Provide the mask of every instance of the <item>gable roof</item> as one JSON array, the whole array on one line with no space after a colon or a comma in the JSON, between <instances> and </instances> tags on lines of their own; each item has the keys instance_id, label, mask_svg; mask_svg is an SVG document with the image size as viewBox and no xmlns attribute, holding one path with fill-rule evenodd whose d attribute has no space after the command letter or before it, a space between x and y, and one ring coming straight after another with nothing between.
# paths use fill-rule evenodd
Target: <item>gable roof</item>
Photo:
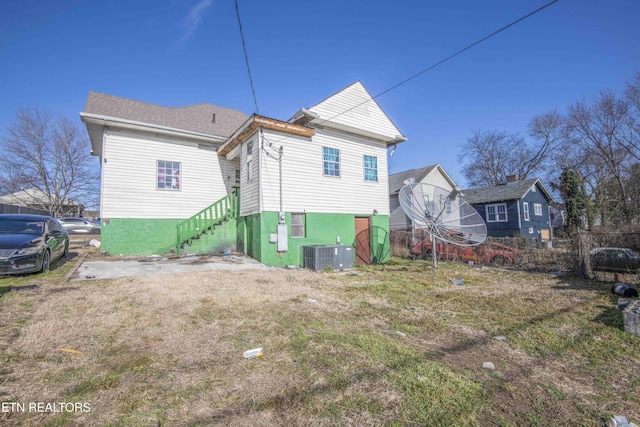
<instances>
[{"instance_id":1,"label":"gable roof","mask_svg":"<svg viewBox=\"0 0 640 427\"><path fill-rule=\"evenodd\" d=\"M496 202L500 202L512 200L520 200L527 194L534 185L538 187L547 199L549 201L553 201L552 197L539 179L533 179L521 180L513 183L490 186L480 187L462 190L463 198L470 204L482 204Z\"/></svg>"},{"instance_id":2,"label":"gable roof","mask_svg":"<svg viewBox=\"0 0 640 427\"><path fill-rule=\"evenodd\" d=\"M420 182L431 172L439 165L432 165L426 167L415 169L410 170L394 174L389 176L389 194L397 194L404 185L404 181L411 178L414 178L415 182Z\"/></svg>"},{"instance_id":3,"label":"gable roof","mask_svg":"<svg viewBox=\"0 0 640 427\"><path fill-rule=\"evenodd\" d=\"M405 141L406 138L382 109L360 81L357 81L335 93L312 107L301 109L288 121L303 125L309 123L350 132L383 141L390 145L396 144Z\"/></svg>"},{"instance_id":4,"label":"gable roof","mask_svg":"<svg viewBox=\"0 0 640 427\"><path fill-rule=\"evenodd\" d=\"M247 120L248 116L239 111L226 108L206 103L180 107L165 107L96 92L89 92L84 112L80 116L85 116L114 119L122 119L128 121L205 134L226 137L230 136L233 132Z\"/></svg>"},{"instance_id":5,"label":"gable roof","mask_svg":"<svg viewBox=\"0 0 640 427\"><path fill-rule=\"evenodd\" d=\"M457 187L455 183L444 170L440 164L434 164L426 167L414 169L389 175L389 194L391 195L398 194L401 188L403 187L406 180L412 178L417 182L421 182L430 174L437 169L450 184L453 188Z\"/></svg>"}]
</instances>

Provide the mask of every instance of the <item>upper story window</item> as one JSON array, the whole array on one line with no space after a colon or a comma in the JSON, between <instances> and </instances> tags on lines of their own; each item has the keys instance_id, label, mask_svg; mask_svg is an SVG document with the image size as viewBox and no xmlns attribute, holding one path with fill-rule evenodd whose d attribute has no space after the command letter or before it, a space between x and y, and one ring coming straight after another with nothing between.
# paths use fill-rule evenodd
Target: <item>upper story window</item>
<instances>
[{"instance_id":1,"label":"upper story window","mask_svg":"<svg viewBox=\"0 0 640 427\"><path fill-rule=\"evenodd\" d=\"M365 181L376 182L378 181L378 174L377 157L374 156L364 155L364 177Z\"/></svg>"},{"instance_id":2,"label":"upper story window","mask_svg":"<svg viewBox=\"0 0 640 427\"><path fill-rule=\"evenodd\" d=\"M493 204L485 206L486 212L486 222L507 222L507 214L506 203L501 203L499 204Z\"/></svg>"},{"instance_id":3,"label":"upper story window","mask_svg":"<svg viewBox=\"0 0 640 427\"><path fill-rule=\"evenodd\" d=\"M538 216L542 216L542 205L538 203L535 203L534 206L534 215Z\"/></svg>"},{"instance_id":4,"label":"upper story window","mask_svg":"<svg viewBox=\"0 0 640 427\"><path fill-rule=\"evenodd\" d=\"M246 170L247 182L251 181L253 177L253 140L251 140L247 142L246 149Z\"/></svg>"},{"instance_id":5,"label":"upper story window","mask_svg":"<svg viewBox=\"0 0 640 427\"><path fill-rule=\"evenodd\" d=\"M529 203L527 202L523 202L523 209L524 219L525 221L529 221L530 220Z\"/></svg>"},{"instance_id":6,"label":"upper story window","mask_svg":"<svg viewBox=\"0 0 640 427\"><path fill-rule=\"evenodd\" d=\"M445 200L445 212L447 215L451 214L453 210L452 207L452 201L451 199L447 197Z\"/></svg>"},{"instance_id":7,"label":"upper story window","mask_svg":"<svg viewBox=\"0 0 640 427\"><path fill-rule=\"evenodd\" d=\"M163 161L157 160L157 189L166 190L180 190L181 186L180 176L181 162Z\"/></svg>"},{"instance_id":8,"label":"upper story window","mask_svg":"<svg viewBox=\"0 0 640 427\"><path fill-rule=\"evenodd\" d=\"M333 148L323 147L323 174L326 176L333 176L340 177L340 150Z\"/></svg>"}]
</instances>

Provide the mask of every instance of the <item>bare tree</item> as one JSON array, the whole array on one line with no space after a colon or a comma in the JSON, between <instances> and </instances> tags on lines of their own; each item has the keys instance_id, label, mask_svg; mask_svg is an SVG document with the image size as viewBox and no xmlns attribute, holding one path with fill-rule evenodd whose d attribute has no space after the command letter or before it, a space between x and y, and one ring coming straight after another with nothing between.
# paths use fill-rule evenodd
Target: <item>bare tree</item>
<instances>
[{"instance_id":1,"label":"bare tree","mask_svg":"<svg viewBox=\"0 0 640 427\"><path fill-rule=\"evenodd\" d=\"M595 188L596 204L602 213L610 212L609 218L617 217L621 221L627 222L631 219L628 202L627 185L627 179L632 163L633 157L629 156L630 151L625 142L628 135L628 104L610 91L602 91L599 96L590 104L582 100L569 107L567 119L567 131L574 147L581 151L585 164L595 165L599 169L601 177Z\"/></svg>"},{"instance_id":2,"label":"bare tree","mask_svg":"<svg viewBox=\"0 0 640 427\"><path fill-rule=\"evenodd\" d=\"M34 194L32 204L51 211L58 216L65 214L68 206L74 202L92 205L96 203L99 185L99 166L90 156L90 147L86 133L82 131L78 124L67 118L42 109L32 108L23 108L18 110L2 138L2 150L0 154L0 161L3 166L0 172L0 185L5 193L14 193L24 190L31 190L30 194Z\"/></svg>"},{"instance_id":3,"label":"bare tree","mask_svg":"<svg viewBox=\"0 0 640 427\"><path fill-rule=\"evenodd\" d=\"M530 141L519 134L511 134L497 130L487 131L473 131L472 135L462 147L462 153L459 157L459 161L463 164L462 169L463 174L471 186L496 185L505 182L507 176L516 175L521 179L526 179L538 174L543 174L549 169L550 161L550 153L559 148L566 140L563 115L554 111L534 117L529 124Z\"/></svg>"}]
</instances>

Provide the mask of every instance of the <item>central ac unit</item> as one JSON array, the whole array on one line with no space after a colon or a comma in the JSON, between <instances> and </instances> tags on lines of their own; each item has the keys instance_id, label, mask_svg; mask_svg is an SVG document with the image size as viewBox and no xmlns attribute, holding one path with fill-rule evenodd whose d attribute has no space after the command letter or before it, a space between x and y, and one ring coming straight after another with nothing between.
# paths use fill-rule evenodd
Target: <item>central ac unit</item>
<instances>
[{"instance_id":1,"label":"central ac unit","mask_svg":"<svg viewBox=\"0 0 640 427\"><path fill-rule=\"evenodd\" d=\"M353 247L344 245L312 245L303 247L304 267L317 271L321 271L329 267L335 270L349 269L353 267Z\"/></svg>"}]
</instances>

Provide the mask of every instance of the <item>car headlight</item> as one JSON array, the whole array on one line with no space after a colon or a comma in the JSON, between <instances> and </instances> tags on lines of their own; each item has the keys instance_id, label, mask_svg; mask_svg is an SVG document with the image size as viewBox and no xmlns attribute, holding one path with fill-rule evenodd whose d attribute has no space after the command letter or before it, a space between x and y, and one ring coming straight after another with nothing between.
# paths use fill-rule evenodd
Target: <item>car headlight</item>
<instances>
[{"instance_id":1,"label":"car headlight","mask_svg":"<svg viewBox=\"0 0 640 427\"><path fill-rule=\"evenodd\" d=\"M33 247L29 247L18 250L15 254L16 255L30 255L38 252L40 248L36 246L31 246Z\"/></svg>"}]
</instances>

